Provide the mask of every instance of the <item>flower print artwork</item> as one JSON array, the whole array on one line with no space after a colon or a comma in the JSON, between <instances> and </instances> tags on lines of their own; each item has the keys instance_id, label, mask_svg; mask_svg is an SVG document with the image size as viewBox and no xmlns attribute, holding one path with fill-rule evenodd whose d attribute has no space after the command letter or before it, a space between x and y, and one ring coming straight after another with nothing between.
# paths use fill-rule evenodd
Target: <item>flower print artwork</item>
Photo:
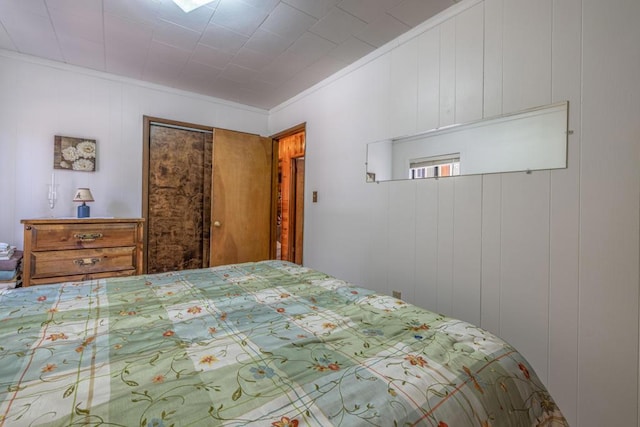
<instances>
[{"instance_id":1,"label":"flower print artwork","mask_svg":"<svg viewBox=\"0 0 640 427\"><path fill-rule=\"evenodd\" d=\"M79 171L95 171L97 158L96 144L96 140L80 138L76 138L61 136L55 136L54 143L54 169L63 169Z\"/></svg>"}]
</instances>

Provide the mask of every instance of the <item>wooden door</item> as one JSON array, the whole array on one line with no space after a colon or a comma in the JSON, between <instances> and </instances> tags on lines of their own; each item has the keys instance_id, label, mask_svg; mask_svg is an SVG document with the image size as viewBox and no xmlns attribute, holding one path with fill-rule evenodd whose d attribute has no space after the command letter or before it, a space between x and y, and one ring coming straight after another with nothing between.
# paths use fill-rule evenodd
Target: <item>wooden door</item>
<instances>
[{"instance_id":1,"label":"wooden door","mask_svg":"<svg viewBox=\"0 0 640 427\"><path fill-rule=\"evenodd\" d=\"M179 127L166 122L154 122L145 117L145 129L148 133L148 146L145 153L143 204L143 214L146 218L145 249L146 271L149 273L207 267L209 260L212 148L212 133L210 127L208 132L202 129Z\"/></svg>"},{"instance_id":2,"label":"wooden door","mask_svg":"<svg viewBox=\"0 0 640 427\"><path fill-rule=\"evenodd\" d=\"M212 201L210 266L270 259L271 245L272 190L274 189L272 164L273 144L271 139L251 134L219 129L214 129L213 164L213 190Z\"/></svg>"},{"instance_id":3,"label":"wooden door","mask_svg":"<svg viewBox=\"0 0 640 427\"><path fill-rule=\"evenodd\" d=\"M292 175L295 177L295 187L294 191L292 212L294 213L293 218L294 219L292 240L293 254L291 261L302 266L303 256L303 230L304 208L304 191L305 161L304 156L300 158L293 159L292 164L294 170Z\"/></svg>"}]
</instances>

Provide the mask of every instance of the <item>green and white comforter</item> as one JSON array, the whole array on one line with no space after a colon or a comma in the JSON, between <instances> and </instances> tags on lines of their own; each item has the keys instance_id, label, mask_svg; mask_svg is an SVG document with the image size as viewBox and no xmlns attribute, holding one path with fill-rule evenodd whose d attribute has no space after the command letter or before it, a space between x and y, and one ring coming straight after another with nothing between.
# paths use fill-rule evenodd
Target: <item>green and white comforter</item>
<instances>
[{"instance_id":1,"label":"green and white comforter","mask_svg":"<svg viewBox=\"0 0 640 427\"><path fill-rule=\"evenodd\" d=\"M347 283L313 270L277 260L206 269L32 287L0 291L0 426L268 426L508 426L567 425L561 413L527 361L510 345L480 328Z\"/></svg>"}]
</instances>

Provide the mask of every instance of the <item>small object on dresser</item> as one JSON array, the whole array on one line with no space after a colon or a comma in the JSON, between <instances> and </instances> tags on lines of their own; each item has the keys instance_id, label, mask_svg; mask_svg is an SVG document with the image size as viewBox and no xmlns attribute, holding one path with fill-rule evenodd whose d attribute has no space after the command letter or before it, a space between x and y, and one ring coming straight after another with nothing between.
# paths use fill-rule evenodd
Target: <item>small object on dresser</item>
<instances>
[{"instance_id":1,"label":"small object on dresser","mask_svg":"<svg viewBox=\"0 0 640 427\"><path fill-rule=\"evenodd\" d=\"M85 202L93 202L94 199L89 188L78 188L75 194L73 202L82 202L82 205L79 205L77 211L77 218L86 218L90 217L90 207Z\"/></svg>"},{"instance_id":2,"label":"small object on dresser","mask_svg":"<svg viewBox=\"0 0 640 427\"><path fill-rule=\"evenodd\" d=\"M13 288L21 286L22 276L22 266L21 262L23 257L23 251L19 250L12 246L9 246L13 249L9 258L5 259L4 258L0 259L0 290Z\"/></svg>"}]
</instances>

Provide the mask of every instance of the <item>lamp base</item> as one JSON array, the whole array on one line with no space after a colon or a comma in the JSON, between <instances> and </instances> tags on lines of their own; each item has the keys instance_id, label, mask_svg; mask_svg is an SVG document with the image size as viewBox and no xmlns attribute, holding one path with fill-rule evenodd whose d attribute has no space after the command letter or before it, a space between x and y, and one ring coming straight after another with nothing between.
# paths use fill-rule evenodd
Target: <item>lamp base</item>
<instances>
[{"instance_id":1,"label":"lamp base","mask_svg":"<svg viewBox=\"0 0 640 427\"><path fill-rule=\"evenodd\" d=\"M86 218L90 217L90 207L84 203L83 204L78 206L77 211L77 217L80 218Z\"/></svg>"}]
</instances>

